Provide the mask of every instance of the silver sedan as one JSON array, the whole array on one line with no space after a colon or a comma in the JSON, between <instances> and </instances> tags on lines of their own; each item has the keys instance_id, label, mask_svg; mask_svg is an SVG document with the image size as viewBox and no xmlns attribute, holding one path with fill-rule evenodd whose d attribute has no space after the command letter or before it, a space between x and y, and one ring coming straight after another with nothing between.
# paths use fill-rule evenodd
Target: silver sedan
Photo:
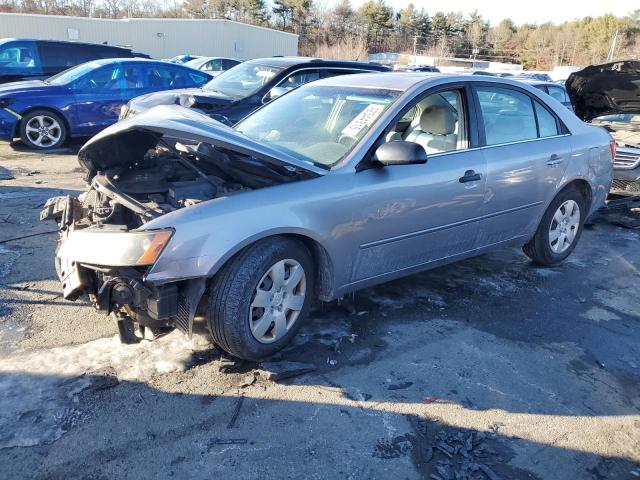
<instances>
[{"instance_id":1,"label":"silver sedan","mask_svg":"<svg viewBox=\"0 0 640 480\"><path fill-rule=\"evenodd\" d=\"M329 301L356 290L509 245L520 246L535 263L549 266L563 261L577 246L585 220L603 204L612 181L613 140L605 130L581 122L571 111L539 89L502 78L393 73L339 76L305 85L262 107L232 128L180 106L160 106L113 126L93 138L78 154L90 187L78 198L50 198L41 216L58 220L62 236L55 260L67 300L88 295L96 307L114 316L122 341L135 341L142 334L176 326L190 335L195 317L206 320L216 344L234 356L252 360L265 359L286 345L296 333L314 300Z\"/></svg>"}]
</instances>

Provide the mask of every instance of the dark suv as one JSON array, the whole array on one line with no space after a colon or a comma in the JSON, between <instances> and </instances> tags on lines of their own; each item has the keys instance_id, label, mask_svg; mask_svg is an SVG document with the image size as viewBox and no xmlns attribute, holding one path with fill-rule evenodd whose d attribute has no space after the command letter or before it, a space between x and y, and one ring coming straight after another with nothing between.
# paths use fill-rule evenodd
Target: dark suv
<instances>
[{"instance_id":1,"label":"dark suv","mask_svg":"<svg viewBox=\"0 0 640 480\"><path fill-rule=\"evenodd\" d=\"M126 58L139 57L150 58L146 55L132 52L131 49L109 45L44 40L22 39L0 39L0 83L36 79L44 79L87 61L111 58Z\"/></svg>"},{"instance_id":2,"label":"dark suv","mask_svg":"<svg viewBox=\"0 0 640 480\"><path fill-rule=\"evenodd\" d=\"M196 109L228 125L234 124L267 102L301 85L320 79L341 75L368 72L389 72L390 68L382 65L362 62L326 60L302 57L272 57L252 60L240 64L222 73L201 88L187 89L153 93L135 98L123 108L120 119L126 118L158 105L167 105L176 104Z\"/></svg>"}]
</instances>

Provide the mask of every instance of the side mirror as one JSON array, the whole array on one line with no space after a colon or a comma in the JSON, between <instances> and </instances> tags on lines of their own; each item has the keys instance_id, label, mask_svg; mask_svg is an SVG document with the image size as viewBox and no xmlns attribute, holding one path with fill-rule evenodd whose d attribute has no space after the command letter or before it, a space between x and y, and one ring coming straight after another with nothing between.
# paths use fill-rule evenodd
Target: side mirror
<instances>
[{"instance_id":1,"label":"side mirror","mask_svg":"<svg viewBox=\"0 0 640 480\"><path fill-rule=\"evenodd\" d=\"M423 146L417 143L405 141L391 141L383 144L378 147L373 157L376 161L385 166L392 165L417 164L425 164L427 161L427 153Z\"/></svg>"},{"instance_id":2,"label":"side mirror","mask_svg":"<svg viewBox=\"0 0 640 480\"><path fill-rule=\"evenodd\" d=\"M286 88L282 87L273 87L264 98L264 103L266 103L284 94L288 91Z\"/></svg>"}]
</instances>

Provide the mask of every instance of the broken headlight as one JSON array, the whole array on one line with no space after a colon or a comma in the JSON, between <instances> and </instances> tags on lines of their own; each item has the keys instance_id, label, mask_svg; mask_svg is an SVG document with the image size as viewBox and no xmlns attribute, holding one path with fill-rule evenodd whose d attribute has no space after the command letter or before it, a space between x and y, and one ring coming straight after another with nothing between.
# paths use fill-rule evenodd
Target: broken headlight
<instances>
[{"instance_id":1,"label":"broken headlight","mask_svg":"<svg viewBox=\"0 0 640 480\"><path fill-rule=\"evenodd\" d=\"M106 231L102 229L88 229L77 230L70 233L61 245L57 255L62 259L83 263L108 266L147 266L153 264L167 245L174 232L170 229L164 230L142 231Z\"/></svg>"}]
</instances>

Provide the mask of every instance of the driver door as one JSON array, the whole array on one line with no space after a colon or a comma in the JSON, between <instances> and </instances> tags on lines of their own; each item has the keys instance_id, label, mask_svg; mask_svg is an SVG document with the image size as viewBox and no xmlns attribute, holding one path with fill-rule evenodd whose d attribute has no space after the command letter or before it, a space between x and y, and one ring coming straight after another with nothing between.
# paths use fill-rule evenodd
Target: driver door
<instances>
[{"instance_id":1,"label":"driver door","mask_svg":"<svg viewBox=\"0 0 640 480\"><path fill-rule=\"evenodd\" d=\"M475 249L485 190L486 161L480 150L470 148L468 104L469 95L464 88L446 90L418 99L403 118L390 128L386 141L413 141L424 146L428 156L427 164L386 166L382 168L370 168L357 173L353 201L354 216L352 226L359 247L352 274L352 284L379 277L398 276L424 268L439 261L461 256Z\"/></svg>"},{"instance_id":2,"label":"driver door","mask_svg":"<svg viewBox=\"0 0 640 480\"><path fill-rule=\"evenodd\" d=\"M121 106L126 102L126 87L124 83L123 72L120 64L112 64L100 68L85 75L73 84L72 89L75 100L75 135L93 135L110 125L117 122Z\"/></svg>"}]
</instances>

